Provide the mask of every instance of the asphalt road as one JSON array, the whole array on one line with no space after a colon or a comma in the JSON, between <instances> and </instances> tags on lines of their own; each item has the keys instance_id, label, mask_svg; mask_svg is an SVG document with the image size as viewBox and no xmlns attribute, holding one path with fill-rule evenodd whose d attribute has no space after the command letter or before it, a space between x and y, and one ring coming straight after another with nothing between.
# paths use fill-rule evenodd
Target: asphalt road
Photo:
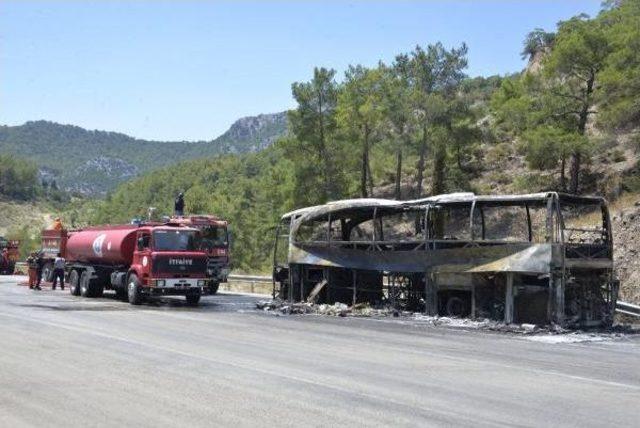
<instances>
[{"instance_id":1,"label":"asphalt road","mask_svg":"<svg viewBox=\"0 0 640 428\"><path fill-rule=\"evenodd\" d=\"M0 426L154 426L497 426L639 426L640 418L640 337L634 336L583 343L547 343L513 335L435 327L418 322L310 316L278 316L253 310L257 296L225 294L204 298L199 308L185 307L180 300L167 299L137 308L111 298L87 299L70 296L67 291L31 291L16 284L16 277L0 277Z\"/></svg>"}]
</instances>

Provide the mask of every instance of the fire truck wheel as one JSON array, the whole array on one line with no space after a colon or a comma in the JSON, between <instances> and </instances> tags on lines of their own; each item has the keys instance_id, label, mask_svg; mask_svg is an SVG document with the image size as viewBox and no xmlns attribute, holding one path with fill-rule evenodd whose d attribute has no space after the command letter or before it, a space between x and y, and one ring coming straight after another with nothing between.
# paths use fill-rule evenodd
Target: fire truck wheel
<instances>
[{"instance_id":1,"label":"fire truck wheel","mask_svg":"<svg viewBox=\"0 0 640 428\"><path fill-rule=\"evenodd\" d=\"M71 294L75 296L81 295L80 294L80 276L79 271L75 269L70 272L68 282L69 280L69 289Z\"/></svg>"},{"instance_id":2,"label":"fire truck wheel","mask_svg":"<svg viewBox=\"0 0 640 428\"><path fill-rule=\"evenodd\" d=\"M127 290L128 300L130 304L134 305L138 305L142 303L142 296L140 292L140 284L138 278L136 274L130 274L128 280L127 285L128 283Z\"/></svg>"},{"instance_id":3,"label":"fire truck wheel","mask_svg":"<svg viewBox=\"0 0 640 428\"><path fill-rule=\"evenodd\" d=\"M51 282L53 279L53 265L50 261L44 265L42 272L42 279L46 282Z\"/></svg>"},{"instance_id":4,"label":"fire truck wheel","mask_svg":"<svg viewBox=\"0 0 640 428\"><path fill-rule=\"evenodd\" d=\"M201 296L199 295L201 294L190 294L185 296L186 297L186 301L189 306L196 306L199 302Z\"/></svg>"},{"instance_id":5,"label":"fire truck wheel","mask_svg":"<svg viewBox=\"0 0 640 428\"><path fill-rule=\"evenodd\" d=\"M84 270L81 274L79 279L80 295L83 297L94 297L92 296L91 281L91 277L90 273L86 270Z\"/></svg>"},{"instance_id":6,"label":"fire truck wheel","mask_svg":"<svg viewBox=\"0 0 640 428\"><path fill-rule=\"evenodd\" d=\"M209 291L211 295L215 295L218 291L219 287L219 283L215 283L209 287Z\"/></svg>"}]
</instances>

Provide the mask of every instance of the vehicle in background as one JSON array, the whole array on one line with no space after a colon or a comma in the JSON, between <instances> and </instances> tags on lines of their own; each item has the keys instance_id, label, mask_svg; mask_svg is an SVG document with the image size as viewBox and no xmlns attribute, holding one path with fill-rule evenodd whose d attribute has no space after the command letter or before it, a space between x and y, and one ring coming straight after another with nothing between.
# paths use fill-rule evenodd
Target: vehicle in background
<instances>
[{"instance_id":1,"label":"vehicle in background","mask_svg":"<svg viewBox=\"0 0 640 428\"><path fill-rule=\"evenodd\" d=\"M208 293L210 280L207 276L207 254L200 249L201 234L198 229L174 225L130 224L123 225L92 227L72 231L62 230L45 230L42 234L43 251L47 267L58 252L67 260L65 271L71 294L87 297L100 297L105 289L114 289L119 297L125 298L132 304L140 304L146 296L169 295L183 295L189 304L196 305L202 295Z\"/></svg>"},{"instance_id":2,"label":"vehicle in background","mask_svg":"<svg viewBox=\"0 0 640 428\"><path fill-rule=\"evenodd\" d=\"M12 275L15 270L15 265L19 258L19 250L20 240L9 240L3 237L0 237L0 274L8 275Z\"/></svg>"},{"instance_id":3,"label":"vehicle in background","mask_svg":"<svg viewBox=\"0 0 640 428\"><path fill-rule=\"evenodd\" d=\"M209 294L215 294L218 290L219 284L227 281L230 269L230 242L228 228L228 222L212 215L189 215L180 217L174 217L170 219L168 224L173 224L191 227L198 229L201 233L201 248L206 252L208 257L207 268L207 273L209 280Z\"/></svg>"}]
</instances>

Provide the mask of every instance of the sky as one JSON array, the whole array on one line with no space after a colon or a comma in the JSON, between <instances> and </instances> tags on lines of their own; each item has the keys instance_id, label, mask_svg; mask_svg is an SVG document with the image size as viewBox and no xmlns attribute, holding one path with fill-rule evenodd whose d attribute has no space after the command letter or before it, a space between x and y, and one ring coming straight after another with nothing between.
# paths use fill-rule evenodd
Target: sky
<instances>
[{"instance_id":1,"label":"sky","mask_svg":"<svg viewBox=\"0 0 640 428\"><path fill-rule=\"evenodd\" d=\"M291 83L310 79L314 65L335 68L340 77L349 64L376 65L380 60L390 63L397 54L411 51L416 46L439 42L450 48L465 42L469 47L469 76L484 76L521 71L526 62L520 58L524 36L536 26L552 32L557 22L583 12L593 16L600 8L601 0L568 0L330 1L141 1L32 1L0 0L0 124L18 125L30 120L48 120L87 128L122 132L138 138L161 140L211 140L225 131L236 119L245 116L282 111L296 106L291 95Z\"/></svg>"}]
</instances>

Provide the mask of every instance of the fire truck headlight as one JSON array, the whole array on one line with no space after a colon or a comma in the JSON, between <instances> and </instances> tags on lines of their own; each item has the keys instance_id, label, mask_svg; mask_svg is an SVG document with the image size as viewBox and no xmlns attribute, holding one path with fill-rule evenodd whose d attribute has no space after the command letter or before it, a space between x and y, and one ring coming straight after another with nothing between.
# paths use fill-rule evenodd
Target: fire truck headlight
<instances>
[{"instance_id":1,"label":"fire truck headlight","mask_svg":"<svg viewBox=\"0 0 640 428\"><path fill-rule=\"evenodd\" d=\"M205 280L198 280L197 282L197 286L200 287L204 287L206 282Z\"/></svg>"},{"instance_id":2,"label":"fire truck headlight","mask_svg":"<svg viewBox=\"0 0 640 428\"><path fill-rule=\"evenodd\" d=\"M165 285L165 280L156 280L155 283L156 286L159 287L164 287Z\"/></svg>"}]
</instances>

